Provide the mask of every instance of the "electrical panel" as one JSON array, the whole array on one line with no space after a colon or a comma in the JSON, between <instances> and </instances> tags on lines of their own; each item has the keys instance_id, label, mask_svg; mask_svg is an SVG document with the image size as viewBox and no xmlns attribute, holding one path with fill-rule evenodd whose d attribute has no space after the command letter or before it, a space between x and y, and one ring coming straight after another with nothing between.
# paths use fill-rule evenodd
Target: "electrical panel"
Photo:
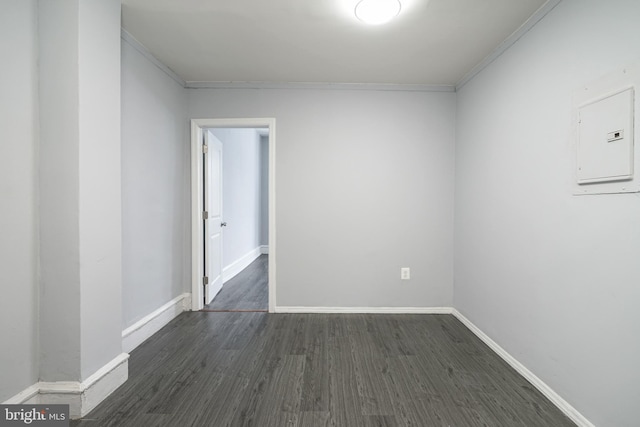
<instances>
[{"instance_id":1,"label":"electrical panel","mask_svg":"<svg viewBox=\"0 0 640 427\"><path fill-rule=\"evenodd\" d=\"M627 88L602 97L578 107L578 133L576 178L579 185L618 181L632 180L634 176L634 143L633 139L634 97L634 88Z\"/></svg>"}]
</instances>

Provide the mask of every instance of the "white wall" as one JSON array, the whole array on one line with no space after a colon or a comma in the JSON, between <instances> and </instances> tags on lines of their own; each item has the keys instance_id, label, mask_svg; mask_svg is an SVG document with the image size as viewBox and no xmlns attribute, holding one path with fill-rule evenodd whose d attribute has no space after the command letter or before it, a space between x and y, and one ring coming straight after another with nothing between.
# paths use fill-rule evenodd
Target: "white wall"
<instances>
[{"instance_id":1,"label":"white wall","mask_svg":"<svg viewBox=\"0 0 640 427\"><path fill-rule=\"evenodd\" d=\"M189 118L276 117L277 306L369 307L386 306L411 307L450 306L452 302L452 261L455 93L328 90L285 90L189 89ZM412 267L412 280L406 283L398 280L402 266Z\"/></svg>"},{"instance_id":2,"label":"white wall","mask_svg":"<svg viewBox=\"0 0 640 427\"><path fill-rule=\"evenodd\" d=\"M120 127L120 0L106 0L101 2L45 1L38 3L40 156L39 182L40 236L40 339L41 361L39 378L44 381L82 381L119 355L122 350L121 327L121 302Z\"/></svg>"},{"instance_id":3,"label":"white wall","mask_svg":"<svg viewBox=\"0 0 640 427\"><path fill-rule=\"evenodd\" d=\"M640 58L640 2L629 1L565 0L523 38L459 91L457 135L455 307L595 424L600 427L629 427L638 425L640 338L640 261L640 198L637 194L572 197L573 159L571 111L573 90Z\"/></svg>"},{"instance_id":4,"label":"white wall","mask_svg":"<svg viewBox=\"0 0 640 427\"><path fill-rule=\"evenodd\" d=\"M188 122L186 118L186 91L156 66L150 62L127 42L122 41L122 185L123 259L123 329L127 327L187 290L190 285L190 200Z\"/></svg>"},{"instance_id":5,"label":"white wall","mask_svg":"<svg viewBox=\"0 0 640 427\"><path fill-rule=\"evenodd\" d=\"M79 85L79 212L80 279L82 286L80 294L82 359L81 380L86 379L122 352L122 341L120 323L122 309L121 172L121 116L120 79L121 66L120 39L121 5L120 0L102 0L98 2L84 1L79 2L78 19Z\"/></svg>"},{"instance_id":6,"label":"white wall","mask_svg":"<svg viewBox=\"0 0 640 427\"><path fill-rule=\"evenodd\" d=\"M3 344L0 354L0 403L36 382L38 378L37 289L37 168L38 116L37 95L38 91L37 74L37 16L36 1L10 0L3 2L0 17L0 57L9 58L0 69L0 174L0 193L2 197L2 208L0 212L0 270L2 274L2 297L0 301L0 340Z\"/></svg>"},{"instance_id":7,"label":"white wall","mask_svg":"<svg viewBox=\"0 0 640 427\"><path fill-rule=\"evenodd\" d=\"M228 224L223 230L223 268L228 267L260 246L261 208L260 137L255 129L219 128L221 129L211 129L211 133L221 141L223 146L223 158L222 162L223 180L223 221Z\"/></svg>"},{"instance_id":8,"label":"white wall","mask_svg":"<svg viewBox=\"0 0 640 427\"><path fill-rule=\"evenodd\" d=\"M2 151L2 193L4 198L2 223L7 227L0 245L3 275L7 285L3 291L1 341L12 349L0 353L0 402L15 395L38 381L81 381L121 353L120 304L120 140L119 57L120 1L111 0L98 3L11 1L2 3L0 52L9 59L2 69L2 96L0 104ZM95 135L98 125L104 128Z\"/></svg>"},{"instance_id":9,"label":"white wall","mask_svg":"<svg viewBox=\"0 0 640 427\"><path fill-rule=\"evenodd\" d=\"M80 281L79 208L79 79L78 24L79 4L70 1L40 2L38 3L39 69L39 123L40 129L39 160L39 193L40 245L39 249L40 299L39 325L40 343L40 379L46 381L78 381L81 375L80 310L81 285Z\"/></svg>"}]
</instances>

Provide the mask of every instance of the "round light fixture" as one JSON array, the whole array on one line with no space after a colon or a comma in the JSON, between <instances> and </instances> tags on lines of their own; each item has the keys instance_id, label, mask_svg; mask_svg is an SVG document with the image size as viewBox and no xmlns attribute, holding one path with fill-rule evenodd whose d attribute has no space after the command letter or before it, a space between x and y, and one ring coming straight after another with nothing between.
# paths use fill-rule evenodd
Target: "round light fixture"
<instances>
[{"instance_id":1,"label":"round light fixture","mask_svg":"<svg viewBox=\"0 0 640 427\"><path fill-rule=\"evenodd\" d=\"M355 14L357 18L365 23L372 25L376 25L383 24L389 21L399 14L401 7L400 0L362 0L355 6Z\"/></svg>"}]
</instances>

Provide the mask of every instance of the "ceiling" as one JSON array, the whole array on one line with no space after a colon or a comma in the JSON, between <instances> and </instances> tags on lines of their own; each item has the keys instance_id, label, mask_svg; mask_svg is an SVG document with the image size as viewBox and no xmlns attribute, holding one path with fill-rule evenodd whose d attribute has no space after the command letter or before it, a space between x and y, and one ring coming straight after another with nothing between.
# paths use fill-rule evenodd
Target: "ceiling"
<instances>
[{"instance_id":1,"label":"ceiling","mask_svg":"<svg viewBox=\"0 0 640 427\"><path fill-rule=\"evenodd\" d=\"M387 25L369 26L356 19L352 11L359 0L122 0L123 28L164 64L186 82L347 83L430 85L455 85L522 26L532 21L547 2L543 0L403 0L401 13Z\"/></svg>"}]
</instances>

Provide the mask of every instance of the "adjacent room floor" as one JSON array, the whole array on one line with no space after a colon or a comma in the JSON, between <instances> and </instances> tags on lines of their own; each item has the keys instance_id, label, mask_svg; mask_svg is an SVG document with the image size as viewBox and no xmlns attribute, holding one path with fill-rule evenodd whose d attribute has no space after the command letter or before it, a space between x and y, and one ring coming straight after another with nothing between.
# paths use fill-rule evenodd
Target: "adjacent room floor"
<instances>
[{"instance_id":1,"label":"adjacent room floor","mask_svg":"<svg viewBox=\"0 0 640 427\"><path fill-rule=\"evenodd\" d=\"M495 427L503 426L560 427L574 425L560 411L451 315L275 314L256 312L185 312L132 352L129 364L130 379L85 418L72 424L76 426L172 426L244 426L277 427L325 426L348 427L390 426Z\"/></svg>"},{"instance_id":2,"label":"adjacent room floor","mask_svg":"<svg viewBox=\"0 0 640 427\"><path fill-rule=\"evenodd\" d=\"M268 255L261 255L247 267L223 285L222 290L218 293L210 304L204 307L204 311L211 310L217 311L228 310L243 310L268 311Z\"/></svg>"}]
</instances>

